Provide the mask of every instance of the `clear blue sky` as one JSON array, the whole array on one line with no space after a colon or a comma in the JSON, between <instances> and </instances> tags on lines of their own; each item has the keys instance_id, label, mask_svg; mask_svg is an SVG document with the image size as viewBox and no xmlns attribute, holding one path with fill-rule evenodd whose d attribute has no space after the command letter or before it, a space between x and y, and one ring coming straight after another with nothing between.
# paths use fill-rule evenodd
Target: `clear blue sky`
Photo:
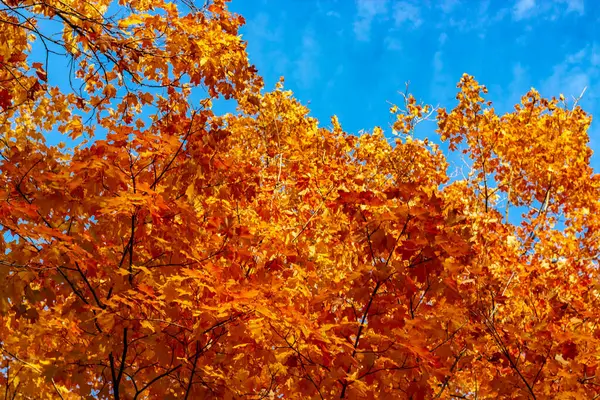
<instances>
[{"instance_id":1,"label":"clear blue sky","mask_svg":"<svg viewBox=\"0 0 600 400\"><path fill-rule=\"evenodd\" d=\"M455 103L456 83L464 72L471 74L489 89L489 97L499 112L508 111L533 86L545 96L578 96L586 85L587 90L581 104L585 110L598 117L590 129L591 145L596 152L593 161L596 171L600 170L600 61L600 0L518 0L514 1L462 0L232 0L229 8L245 16L247 24L241 31L247 41L250 58L264 78L268 89L272 89L279 76L285 76L286 84L325 126L329 126L329 117L336 113L346 131L353 132L379 125L385 128L390 121L387 101L402 103L398 91L404 91L404 82L410 81L411 92L418 98L430 104L451 107ZM430 137L435 126L430 124Z\"/></svg>"}]
</instances>

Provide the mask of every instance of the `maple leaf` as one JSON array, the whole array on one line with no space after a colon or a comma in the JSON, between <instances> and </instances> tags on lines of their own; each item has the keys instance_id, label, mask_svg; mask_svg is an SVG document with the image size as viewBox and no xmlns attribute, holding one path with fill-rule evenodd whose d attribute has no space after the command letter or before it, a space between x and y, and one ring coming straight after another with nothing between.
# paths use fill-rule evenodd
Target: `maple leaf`
<instances>
[{"instance_id":1,"label":"maple leaf","mask_svg":"<svg viewBox=\"0 0 600 400\"><path fill-rule=\"evenodd\" d=\"M9 108L11 106L12 102L12 97L8 89L3 88L1 89L0 90L0 107L5 110Z\"/></svg>"},{"instance_id":2,"label":"maple leaf","mask_svg":"<svg viewBox=\"0 0 600 400\"><path fill-rule=\"evenodd\" d=\"M393 106L395 142L379 127L356 136L346 133L335 116L330 130L323 127L281 82L267 93L238 33L245 19L230 12L224 0L215 0L203 8L159 0L135 0L127 2L63 0L31 3L8 1L0 12L0 110L3 114L2 134L8 144L0 161L1 201L0 284L0 378L6 398L184 398L395 398L418 399L477 396L483 398L594 398L600 395L600 385L595 378L600 341L597 274L600 180L591 170L587 131L592 119L579 107L567 108L531 89L510 114L498 115L484 97L488 90L467 74L459 80L456 108L437 110L437 132L453 152L461 150L471 171L462 179L447 177L448 157L433 142L412 137L416 125L430 117L432 108L407 95L403 107ZM74 56L74 76L82 89L51 87L42 63L28 61L32 25L45 37L55 37L41 21L50 18L63 25L63 52ZM44 136L53 130L72 136L107 134L72 148L47 146ZM211 106L220 96L237 101L237 112L221 115ZM522 212L517 226L508 214Z\"/></svg>"}]
</instances>

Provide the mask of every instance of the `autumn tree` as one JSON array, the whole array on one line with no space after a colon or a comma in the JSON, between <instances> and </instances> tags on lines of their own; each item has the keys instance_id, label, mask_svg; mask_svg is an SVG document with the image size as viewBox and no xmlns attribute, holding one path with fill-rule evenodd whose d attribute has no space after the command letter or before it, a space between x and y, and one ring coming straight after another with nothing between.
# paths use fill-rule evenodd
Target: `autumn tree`
<instances>
[{"instance_id":1,"label":"autumn tree","mask_svg":"<svg viewBox=\"0 0 600 400\"><path fill-rule=\"evenodd\" d=\"M222 0L199 5L186 1L139 0L133 1L3 0L0 15L1 246L0 273L0 383L4 399L134 399L343 398L438 399L555 398L588 399L600 396L600 382L595 378L599 355L598 298L599 180L590 167L587 131L592 119L577 105L529 92L511 113L499 116L483 98L486 89L466 74L459 82L458 104L451 111L437 110L437 135L449 144L449 155L432 142L415 138L414 126L433 111L408 95L401 107L394 106L393 137L379 128L356 137L345 132L335 117L323 128L281 83L267 93L238 33L244 18L229 12ZM69 61L68 84L53 82L48 63L58 58ZM451 179L447 157L463 156L470 170ZM73 146L47 144L47 135L59 132L79 141ZM215 100L235 102L236 112L219 115L212 107Z\"/></svg>"}]
</instances>

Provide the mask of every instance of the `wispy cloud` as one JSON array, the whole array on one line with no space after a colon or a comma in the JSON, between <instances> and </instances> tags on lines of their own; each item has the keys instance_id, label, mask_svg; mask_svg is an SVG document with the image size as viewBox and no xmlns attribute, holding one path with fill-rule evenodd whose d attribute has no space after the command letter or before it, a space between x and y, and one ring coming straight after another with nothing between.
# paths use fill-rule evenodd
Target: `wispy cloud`
<instances>
[{"instance_id":1,"label":"wispy cloud","mask_svg":"<svg viewBox=\"0 0 600 400\"><path fill-rule=\"evenodd\" d=\"M448 38L448 37L447 33L443 32L441 32L438 38L438 42L440 46L443 46L446 42Z\"/></svg>"},{"instance_id":2,"label":"wispy cloud","mask_svg":"<svg viewBox=\"0 0 600 400\"><path fill-rule=\"evenodd\" d=\"M455 10L452 13L444 14L444 19L438 24L438 28L445 29L451 28L463 33L467 33L476 32L480 38L484 38L488 30L494 29L495 25L503 21L511 12L510 8L492 9L490 0L484 0L479 2L469 2L468 5L475 8L471 10L467 6ZM467 11L463 11L466 7Z\"/></svg>"},{"instance_id":3,"label":"wispy cloud","mask_svg":"<svg viewBox=\"0 0 600 400\"><path fill-rule=\"evenodd\" d=\"M563 61L555 65L552 69L552 74L543 81L540 88L540 92L547 97L553 96L557 97L562 93L570 103L568 104L573 104L573 98L578 98L581 94L584 88L588 88L585 93L579 104L587 111L593 114L600 104L600 87L597 83L600 78L600 43L594 43L584 47L578 51L566 56ZM592 159L592 165L597 171L600 166L600 161L598 149L600 134L600 126L597 119L592 121L592 124L588 132L591 146L595 150Z\"/></svg>"},{"instance_id":4,"label":"wispy cloud","mask_svg":"<svg viewBox=\"0 0 600 400\"><path fill-rule=\"evenodd\" d=\"M439 50L434 53L433 62L433 72L435 76L437 76L443 72L443 67L442 54L443 54L441 50Z\"/></svg>"},{"instance_id":5,"label":"wispy cloud","mask_svg":"<svg viewBox=\"0 0 600 400\"><path fill-rule=\"evenodd\" d=\"M392 51L399 51L403 49L402 44L400 40L396 38L391 36L387 36L386 38L385 36L384 42L386 49Z\"/></svg>"},{"instance_id":6,"label":"wispy cloud","mask_svg":"<svg viewBox=\"0 0 600 400\"><path fill-rule=\"evenodd\" d=\"M512 10L513 19L517 21L529 19L533 17L543 17L544 19L554 21L566 16L573 14L580 16L584 15L585 9L584 0L545 0L541 1L531 0L517 0Z\"/></svg>"},{"instance_id":7,"label":"wispy cloud","mask_svg":"<svg viewBox=\"0 0 600 400\"><path fill-rule=\"evenodd\" d=\"M527 93L531 86L527 67L520 62L517 62L512 65L510 83L505 91L501 86L500 90L501 98L495 102L497 110L502 113L513 111L514 105L520 103L521 97Z\"/></svg>"},{"instance_id":8,"label":"wispy cloud","mask_svg":"<svg viewBox=\"0 0 600 400\"><path fill-rule=\"evenodd\" d=\"M600 68L600 45L596 44L595 42L592 46L590 62L591 66L595 68Z\"/></svg>"},{"instance_id":9,"label":"wispy cloud","mask_svg":"<svg viewBox=\"0 0 600 400\"><path fill-rule=\"evenodd\" d=\"M512 80L509 86L509 90L510 92L509 97L513 97L520 96L519 94L523 89L524 83L525 85L527 75L527 71L525 67L519 62L518 62L513 65L512 70Z\"/></svg>"},{"instance_id":10,"label":"wispy cloud","mask_svg":"<svg viewBox=\"0 0 600 400\"><path fill-rule=\"evenodd\" d=\"M455 82L446 70L444 60L444 48L448 38L448 36L444 31L438 35L438 46L437 50L433 55L431 67L432 74L430 88L430 96L438 101L446 102L454 96L455 88Z\"/></svg>"},{"instance_id":11,"label":"wispy cloud","mask_svg":"<svg viewBox=\"0 0 600 400\"><path fill-rule=\"evenodd\" d=\"M313 84L320 76L317 62L320 54L320 48L316 39L314 30L311 26L307 26L303 32L299 55L295 63L294 77L301 88L310 88Z\"/></svg>"},{"instance_id":12,"label":"wispy cloud","mask_svg":"<svg viewBox=\"0 0 600 400\"><path fill-rule=\"evenodd\" d=\"M377 16L386 14L387 10L387 0L356 0L357 12L356 19L354 23L354 32L357 40L362 41L368 41L370 38L371 24Z\"/></svg>"},{"instance_id":13,"label":"wispy cloud","mask_svg":"<svg viewBox=\"0 0 600 400\"><path fill-rule=\"evenodd\" d=\"M339 5L333 5L337 3L337 0L316 0L316 8L318 13L332 18L341 18L341 14L337 11L340 9Z\"/></svg>"},{"instance_id":14,"label":"wispy cloud","mask_svg":"<svg viewBox=\"0 0 600 400\"><path fill-rule=\"evenodd\" d=\"M393 16L394 22L396 26L400 26L406 23L408 23L415 27L417 27L421 25L423 21L422 20L420 10L417 6L405 1L401 1L394 3L393 10Z\"/></svg>"},{"instance_id":15,"label":"wispy cloud","mask_svg":"<svg viewBox=\"0 0 600 400\"><path fill-rule=\"evenodd\" d=\"M282 36L282 26L277 24L273 24L268 14L264 12L260 12L252 19L247 22L246 29L249 34L253 36L253 40L258 42L267 41L278 41Z\"/></svg>"},{"instance_id":16,"label":"wispy cloud","mask_svg":"<svg viewBox=\"0 0 600 400\"><path fill-rule=\"evenodd\" d=\"M556 3L559 3L566 4L566 12L569 13L573 12L579 14L579 15L583 15L585 11L584 1L582 0L556 0Z\"/></svg>"},{"instance_id":17,"label":"wispy cloud","mask_svg":"<svg viewBox=\"0 0 600 400\"><path fill-rule=\"evenodd\" d=\"M443 0L438 3L438 6L444 14L448 14L455 10L457 6L461 4L461 0Z\"/></svg>"},{"instance_id":18,"label":"wispy cloud","mask_svg":"<svg viewBox=\"0 0 600 400\"><path fill-rule=\"evenodd\" d=\"M520 20L528 18L533 15L533 11L536 5L535 0L517 0L513 8L513 18L516 20Z\"/></svg>"},{"instance_id":19,"label":"wispy cloud","mask_svg":"<svg viewBox=\"0 0 600 400\"><path fill-rule=\"evenodd\" d=\"M284 36L283 23L285 19L285 15L279 15L280 18L274 19L268 14L260 11L256 16L248 21L245 29L244 38L247 39L251 56L250 57L252 63L261 66L261 74L268 75L280 76L285 74L289 60L285 52L280 45Z\"/></svg>"},{"instance_id":20,"label":"wispy cloud","mask_svg":"<svg viewBox=\"0 0 600 400\"><path fill-rule=\"evenodd\" d=\"M340 64L336 68L335 72L333 74L328 80L326 84L326 89L329 90L333 88L339 80L340 76L344 73L344 65Z\"/></svg>"},{"instance_id":21,"label":"wispy cloud","mask_svg":"<svg viewBox=\"0 0 600 400\"><path fill-rule=\"evenodd\" d=\"M586 98L588 105L594 105L598 97L597 88L593 87L600 77L600 47L595 43L566 56L564 60L553 67L551 75L542 82L541 87L542 94L549 96L557 96L561 93L568 98L579 96L584 88L587 87Z\"/></svg>"}]
</instances>

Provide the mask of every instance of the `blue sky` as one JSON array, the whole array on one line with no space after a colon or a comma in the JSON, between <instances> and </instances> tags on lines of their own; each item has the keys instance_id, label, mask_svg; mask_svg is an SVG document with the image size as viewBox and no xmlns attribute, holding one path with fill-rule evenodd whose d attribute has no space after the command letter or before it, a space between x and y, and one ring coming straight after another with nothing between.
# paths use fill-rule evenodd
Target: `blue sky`
<instances>
[{"instance_id":1,"label":"blue sky","mask_svg":"<svg viewBox=\"0 0 600 400\"><path fill-rule=\"evenodd\" d=\"M280 76L284 76L286 88L291 89L302 103L307 104L323 126L330 126L330 116L337 115L346 131L354 133L380 126L386 130L391 120L388 101L401 104L406 81L410 81L410 91L420 100L432 105L450 108L455 104L456 84L464 72L471 74L489 89L488 97L500 113L509 111L532 86L546 96L578 96L586 86L586 93L580 103L585 110L598 117L589 131L594 156L591 164L600 172L600 32L600 1L596 0L231 0L229 8L245 17L246 23L241 32L248 43L249 56L265 80L267 90L273 89ZM66 59L50 56L49 80L53 84L66 85ZM420 126L419 134L435 140L434 122ZM74 142L54 132L47 135L50 143L64 141L71 146ZM32 51L38 61L44 61L45 52L38 42ZM216 102L216 111L233 111L232 104Z\"/></svg>"},{"instance_id":2,"label":"blue sky","mask_svg":"<svg viewBox=\"0 0 600 400\"><path fill-rule=\"evenodd\" d=\"M251 59L265 79L267 89L271 89L280 76L285 76L286 84L325 126L329 126L329 117L336 113L346 131L370 130L377 125L386 128L391 120L387 101L401 103L402 99L398 92L404 90L406 81L410 81L410 92L428 104L451 107L455 104L456 84L464 72L471 74L489 89L488 99L493 101L498 112L507 112L532 86L548 97L564 94L567 98L576 97L587 87L584 97L580 103L586 111L599 116L600 76L600 2L593 0L519 0L513 1L465 0L231 0L230 9L244 16L247 22L242 31ZM593 165L600 170L600 117L590 129L591 146L599 154L594 156ZM429 124L427 137L433 138L435 125Z\"/></svg>"}]
</instances>

